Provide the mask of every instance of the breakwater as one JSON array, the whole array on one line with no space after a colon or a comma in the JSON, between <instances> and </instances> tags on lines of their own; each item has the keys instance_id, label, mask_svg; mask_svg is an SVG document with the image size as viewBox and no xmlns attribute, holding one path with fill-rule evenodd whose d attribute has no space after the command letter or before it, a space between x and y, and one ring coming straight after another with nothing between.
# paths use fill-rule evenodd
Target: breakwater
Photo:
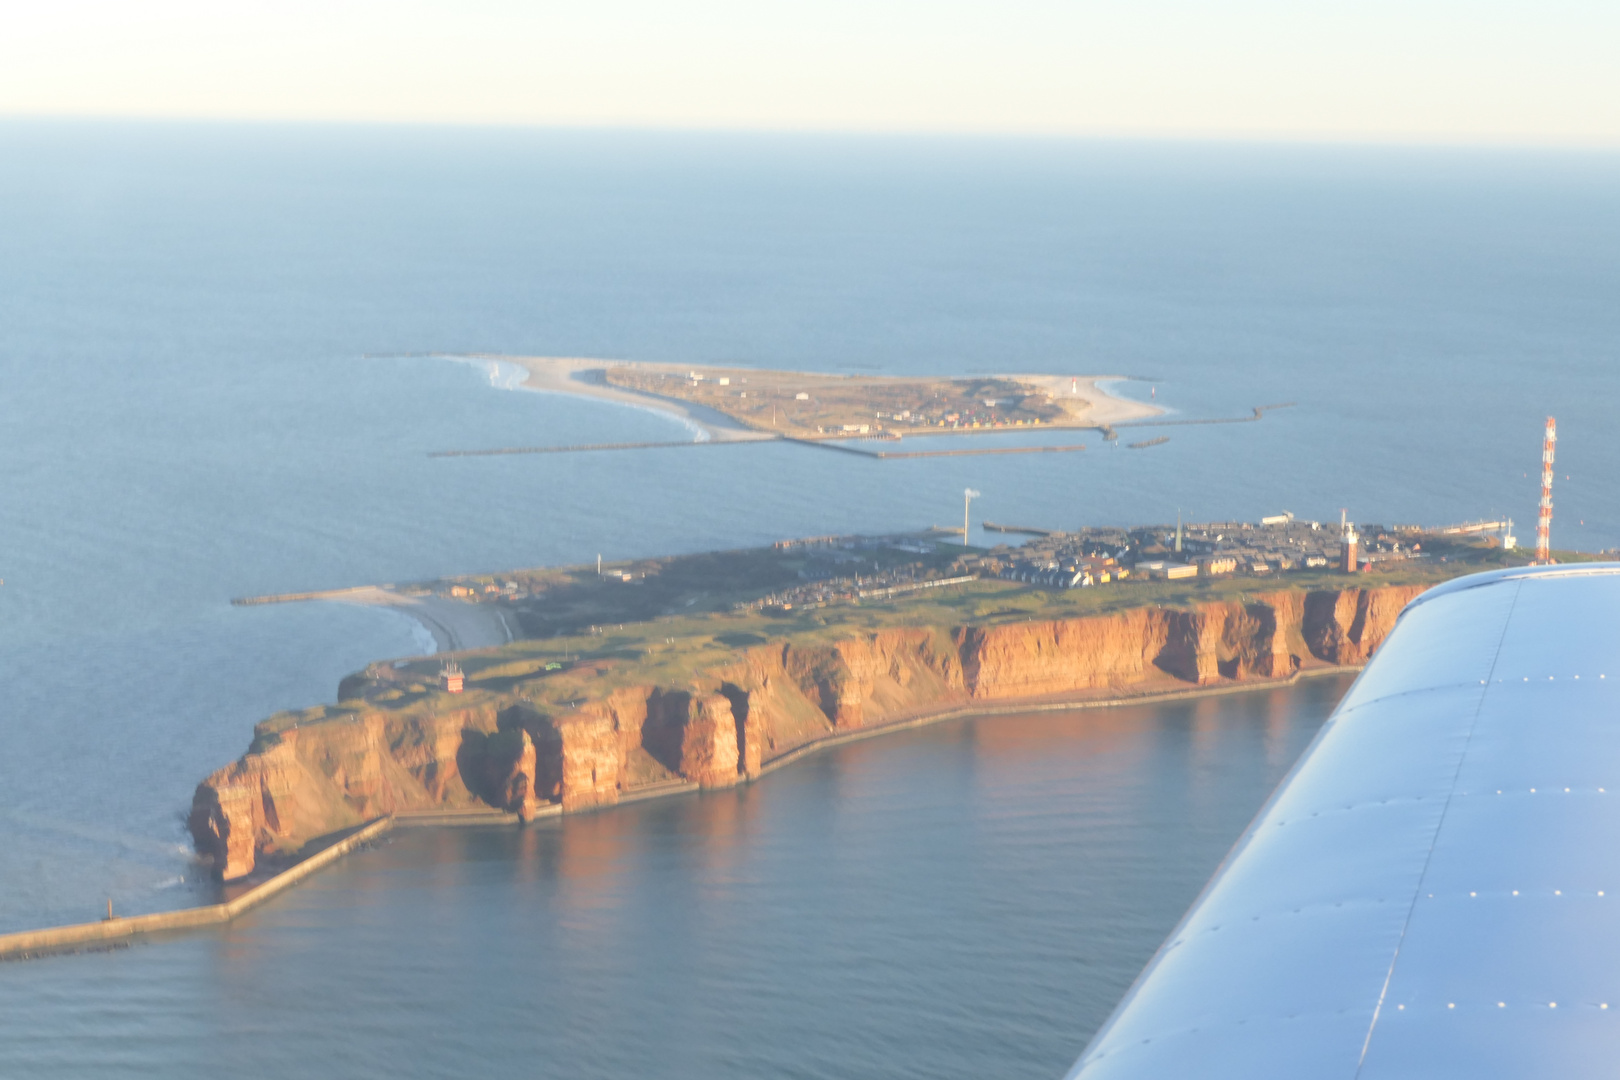
<instances>
[{"instance_id":1,"label":"breakwater","mask_svg":"<svg viewBox=\"0 0 1620 1080\"><path fill-rule=\"evenodd\" d=\"M197 928L229 922L387 831L393 823L392 815L373 820L344 838L229 901L174 911L126 917L111 917L99 921L0 935L0 959L16 959L108 945L146 935Z\"/></svg>"},{"instance_id":2,"label":"breakwater","mask_svg":"<svg viewBox=\"0 0 1620 1080\"><path fill-rule=\"evenodd\" d=\"M780 441L780 436L766 434L741 438L669 441L653 441L513 447L473 450L451 450L430 452L427 457L440 458L541 454L643 449L693 448L740 445L751 442Z\"/></svg>"},{"instance_id":3,"label":"breakwater","mask_svg":"<svg viewBox=\"0 0 1620 1080\"><path fill-rule=\"evenodd\" d=\"M1081 700L968 707L904 718L842 734L832 734L765 760L756 774L748 778L749 782L815 754L851 743L948 721L1158 704L1214 696L1254 692L1295 685L1305 679L1360 673L1365 664L1326 666L1296 671L1292 675L1263 682L1206 687ZM694 791L698 785L687 785Z\"/></svg>"},{"instance_id":4,"label":"breakwater","mask_svg":"<svg viewBox=\"0 0 1620 1080\"><path fill-rule=\"evenodd\" d=\"M0 935L0 961L42 958L58 954L114 947L148 936L178 933L228 923L394 829L516 825L525 820L518 814L491 808L402 811L378 817L231 900L198 907L11 933ZM1292 675L1259 683L1212 686L1072 701L969 706L907 716L854 731L830 734L763 760L759 768L741 782L749 783L813 755L855 742L949 721L997 716L1074 711L1151 704L1293 686L1303 679L1359 672L1364 664L1326 666L1296 671ZM625 793L617 802L599 809L701 791L701 783L674 779ZM561 816L564 807L555 803L537 808L528 820Z\"/></svg>"},{"instance_id":5,"label":"breakwater","mask_svg":"<svg viewBox=\"0 0 1620 1080\"><path fill-rule=\"evenodd\" d=\"M0 935L0 960L24 959L115 945L148 935L178 932L227 923L395 828L481 826L517 823L517 815L491 808L469 810L407 811L386 815L371 821L229 901L172 911L125 917L111 917L93 922L52 927ZM557 816L561 807L544 808L536 817Z\"/></svg>"},{"instance_id":6,"label":"breakwater","mask_svg":"<svg viewBox=\"0 0 1620 1080\"><path fill-rule=\"evenodd\" d=\"M1009 533L1024 534L1043 537L1057 535L1056 531L1052 530L1001 524L985 521L981 527L986 531Z\"/></svg>"},{"instance_id":7,"label":"breakwater","mask_svg":"<svg viewBox=\"0 0 1620 1080\"><path fill-rule=\"evenodd\" d=\"M852 450L854 452L881 459L926 458L930 457L1002 455L1013 454L1077 452L1087 450L1085 444L1054 446L1000 447L957 450L911 451L901 452Z\"/></svg>"},{"instance_id":8,"label":"breakwater","mask_svg":"<svg viewBox=\"0 0 1620 1080\"><path fill-rule=\"evenodd\" d=\"M389 585L380 586L358 586L335 589L233 598L230 602L235 606L251 606L319 600L340 600L378 588L387 589L393 587Z\"/></svg>"},{"instance_id":9,"label":"breakwater","mask_svg":"<svg viewBox=\"0 0 1620 1080\"><path fill-rule=\"evenodd\" d=\"M432 451L429 458L471 457L724 446L771 442L786 442L883 459L1084 451L1085 445L1009 447L979 449L897 452L864 450L842 444L861 441L898 441L905 436L928 438L952 435L967 436L998 434L1016 434L1052 430L1097 430L1109 441L1117 438L1116 428L1125 428L1252 423L1261 420L1268 411L1292 407L1292 402L1252 407L1252 415L1244 417L1173 419L1149 419L1108 423L1063 423L1032 427L991 426L987 427L924 428L903 432L895 431L854 435L846 433L789 435L784 433L757 431L724 439L626 442ZM1164 438L1132 446L1157 445L1169 439Z\"/></svg>"}]
</instances>

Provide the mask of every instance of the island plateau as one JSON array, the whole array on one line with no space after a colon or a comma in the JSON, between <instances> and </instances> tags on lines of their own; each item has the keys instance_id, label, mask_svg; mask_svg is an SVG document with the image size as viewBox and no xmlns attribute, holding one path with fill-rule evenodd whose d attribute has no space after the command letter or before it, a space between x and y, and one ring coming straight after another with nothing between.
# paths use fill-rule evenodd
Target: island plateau
<instances>
[{"instance_id":1,"label":"island plateau","mask_svg":"<svg viewBox=\"0 0 1620 1080\"><path fill-rule=\"evenodd\" d=\"M519 819L606 807L623 800L744 783L818 745L953 715L1100 704L1134 696L1212 692L1365 664L1410 598L1444 578L1522 558L1475 542L1431 540L1427 551L1346 573L1273 559L1250 572L1169 579L1153 569L1170 536L1164 528L1121 533L1136 549L1091 552L1106 587L1051 588L1049 578L1017 573L1017 549L972 550L931 536L817 538L760 549L466 578L396 591L403 597L431 595L495 612L521 636L507 644L457 654L377 663L343 680L336 704L277 714L258 724L248 752L198 785L188 822L197 849L227 881L295 859L313 840L385 815L414 811L509 813Z\"/></svg>"}]
</instances>

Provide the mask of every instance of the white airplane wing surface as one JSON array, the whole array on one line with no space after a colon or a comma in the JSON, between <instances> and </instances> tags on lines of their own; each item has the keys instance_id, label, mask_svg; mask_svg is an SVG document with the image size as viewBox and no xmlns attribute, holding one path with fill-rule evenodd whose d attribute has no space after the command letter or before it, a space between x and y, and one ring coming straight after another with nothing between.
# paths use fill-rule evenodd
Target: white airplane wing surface
<instances>
[{"instance_id":1,"label":"white airplane wing surface","mask_svg":"<svg viewBox=\"0 0 1620 1080\"><path fill-rule=\"evenodd\" d=\"M1451 581L1413 600L1376 656L1069 1074L1087 1080L1394 1078L1620 1077L1620 563L1496 571Z\"/></svg>"}]
</instances>

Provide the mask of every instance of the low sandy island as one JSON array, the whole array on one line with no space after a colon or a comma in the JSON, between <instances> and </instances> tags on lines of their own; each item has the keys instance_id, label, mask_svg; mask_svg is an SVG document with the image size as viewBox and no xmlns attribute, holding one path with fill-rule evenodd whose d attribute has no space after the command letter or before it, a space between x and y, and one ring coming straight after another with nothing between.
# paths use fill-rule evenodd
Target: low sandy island
<instances>
[{"instance_id":1,"label":"low sandy island","mask_svg":"<svg viewBox=\"0 0 1620 1080\"><path fill-rule=\"evenodd\" d=\"M519 365L528 372L523 387L539 391L572 394L665 413L685 423L702 440L756 440L776 437L770 432L753 429L718 410L664 396L638 392L609 384L603 374L609 367L626 367L654 373L685 373L691 366L602 359L481 355L475 358ZM1161 415L1165 409L1112 395L1101 384L1126 377L1117 375L1093 375L1007 374L994 377L1036 385L1060 399L1080 399L1087 403L1079 423L1064 426L1103 427Z\"/></svg>"}]
</instances>

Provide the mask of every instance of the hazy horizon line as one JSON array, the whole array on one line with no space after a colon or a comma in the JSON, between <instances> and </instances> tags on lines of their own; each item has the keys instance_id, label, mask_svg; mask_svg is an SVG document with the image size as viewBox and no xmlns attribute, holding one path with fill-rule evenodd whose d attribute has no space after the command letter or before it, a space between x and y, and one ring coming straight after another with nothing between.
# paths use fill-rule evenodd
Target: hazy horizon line
<instances>
[{"instance_id":1,"label":"hazy horizon line","mask_svg":"<svg viewBox=\"0 0 1620 1080\"><path fill-rule=\"evenodd\" d=\"M1171 130L1089 129L1081 130L930 127L846 127L806 125L777 126L583 122L416 118L287 116L62 112L16 112L0 110L0 124L22 123L191 125L216 127L351 128L498 131L563 134L782 137L988 141L1059 143L1184 144L1218 146L1432 150L1552 151L1585 154L1620 153L1620 139L1583 141L1527 136L1488 137L1462 133L1419 135L1395 132L1358 133L1232 129L1223 131L1196 129Z\"/></svg>"}]
</instances>

